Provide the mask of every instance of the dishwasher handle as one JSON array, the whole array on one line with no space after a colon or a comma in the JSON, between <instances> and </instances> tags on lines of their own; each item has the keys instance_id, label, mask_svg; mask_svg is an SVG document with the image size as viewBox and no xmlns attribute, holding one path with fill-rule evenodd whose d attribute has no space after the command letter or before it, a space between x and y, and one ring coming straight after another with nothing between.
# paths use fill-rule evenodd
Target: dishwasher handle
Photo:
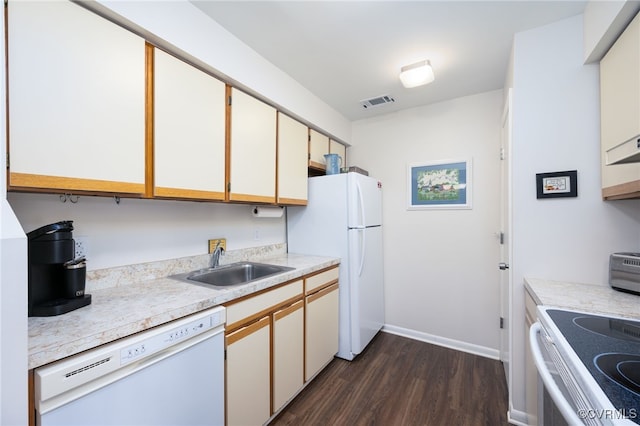
<instances>
[{"instance_id":1,"label":"dishwasher handle","mask_svg":"<svg viewBox=\"0 0 640 426\"><path fill-rule=\"evenodd\" d=\"M530 346L536 368L545 387L558 409L569 424L574 425L578 425L585 424L583 420L579 418L575 410L566 399L548 369L543 355L538 336L542 331L542 327L539 322L535 322L530 328L529 333Z\"/></svg>"}]
</instances>

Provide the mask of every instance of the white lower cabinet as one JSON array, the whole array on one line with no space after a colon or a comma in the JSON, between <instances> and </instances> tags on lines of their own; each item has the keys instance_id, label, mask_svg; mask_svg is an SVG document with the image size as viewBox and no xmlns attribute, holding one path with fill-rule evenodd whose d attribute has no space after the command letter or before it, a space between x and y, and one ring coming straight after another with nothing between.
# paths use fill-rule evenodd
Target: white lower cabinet
<instances>
[{"instance_id":1,"label":"white lower cabinet","mask_svg":"<svg viewBox=\"0 0 640 426\"><path fill-rule=\"evenodd\" d=\"M246 426L262 425L281 410L304 386L312 378L329 363L338 350L338 266L227 303L226 358L226 424Z\"/></svg>"},{"instance_id":2,"label":"white lower cabinet","mask_svg":"<svg viewBox=\"0 0 640 426\"><path fill-rule=\"evenodd\" d=\"M273 412L276 412L301 389L304 383L303 377L304 365L304 301L300 301L273 313L273 346L272 350L273 360L273 383L272 392Z\"/></svg>"},{"instance_id":3,"label":"white lower cabinet","mask_svg":"<svg viewBox=\"0 0 640 426\"><path fill-rule=\"evenodd\" d=\"M306 331L306 350L305 381L310 380L332 360L338 350L338 332L339 328L338 321L338 292L338 284L336 283L310 295L305 298L305 312L306 318L305 325Z\"/></svg>"},{"instance_id":4,"label":"white lower cabinet","mask_svg":"<svg viewBox=\"0 0 640 426\"><path fill-rule=\"evenodd\" d=\"M269 419L270 413L270 317L266 316L258 321L231 333L226 336L226 417L227 425L247 426L252 425L261 425Z\"/></svg>"}]
</instances>

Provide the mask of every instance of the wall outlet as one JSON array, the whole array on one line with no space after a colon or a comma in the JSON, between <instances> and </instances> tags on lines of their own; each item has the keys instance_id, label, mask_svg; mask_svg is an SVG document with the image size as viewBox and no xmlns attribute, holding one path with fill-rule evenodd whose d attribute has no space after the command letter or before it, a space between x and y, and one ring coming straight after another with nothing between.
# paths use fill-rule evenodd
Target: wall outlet
<instances>
[{"instance_id":1,"label":"wall outlet","mask_svg":"<svg viewBox=\"0 0 640 426\"><path fill-rule=\"evenodd\" d=\"M78 258L82 256L88 259L89 255L89 236L74 236L75 248L75 254L74 258Z\"/></svg>"},{"instance_id":2,"label":"wall outlet","mask_svg":"<svg viewBox=\"0 0 640 426\"><path fill-rule=\"evenodd\" d=\"M211 254L215 249L218 242L220 241L220 246L225 252L226 250L226 238L221 238L217 239L212 239L208 240L208 253Z\"/></svg>"}]
</instances>

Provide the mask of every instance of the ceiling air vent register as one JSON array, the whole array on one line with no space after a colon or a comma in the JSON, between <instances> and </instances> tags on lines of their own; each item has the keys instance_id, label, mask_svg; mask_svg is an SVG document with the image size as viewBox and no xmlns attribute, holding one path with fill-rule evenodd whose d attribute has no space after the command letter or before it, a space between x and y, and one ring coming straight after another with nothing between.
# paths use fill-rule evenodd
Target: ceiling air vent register
<instances>
[{"instance_id":1,"label":"ceiling air vent register","mask_svg":"<svg viewBox=\"0 0 640 426\"><path fill-rule=\"evenodd\" d=\"M364 109L368 109L374 107L375 107L389 103L391 103L396 102L394 98L388 95L384 95L382 96L360 101L360 103Z\"/></svg>"}]
</instances>

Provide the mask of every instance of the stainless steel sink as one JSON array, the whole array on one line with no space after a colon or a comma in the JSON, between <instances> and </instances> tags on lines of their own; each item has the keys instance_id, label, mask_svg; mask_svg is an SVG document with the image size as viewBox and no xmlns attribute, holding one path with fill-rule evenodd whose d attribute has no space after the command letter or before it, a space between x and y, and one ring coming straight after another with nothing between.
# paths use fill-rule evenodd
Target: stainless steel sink
<instances>
[{"instance_id":1,"label":"stainless steel sink","mask_svg":"<svg viewBox=\"0 0 640 426\"><path fill-rule=\"evenodd\" d=\"M251 262L239 262L214 268L209 268L171 276L171 278L187 281L194 281L200 283L218 287L225 287L247 283L256 280L264 278L295 269L291 267Z\"/></svg>"}]
</instances>

